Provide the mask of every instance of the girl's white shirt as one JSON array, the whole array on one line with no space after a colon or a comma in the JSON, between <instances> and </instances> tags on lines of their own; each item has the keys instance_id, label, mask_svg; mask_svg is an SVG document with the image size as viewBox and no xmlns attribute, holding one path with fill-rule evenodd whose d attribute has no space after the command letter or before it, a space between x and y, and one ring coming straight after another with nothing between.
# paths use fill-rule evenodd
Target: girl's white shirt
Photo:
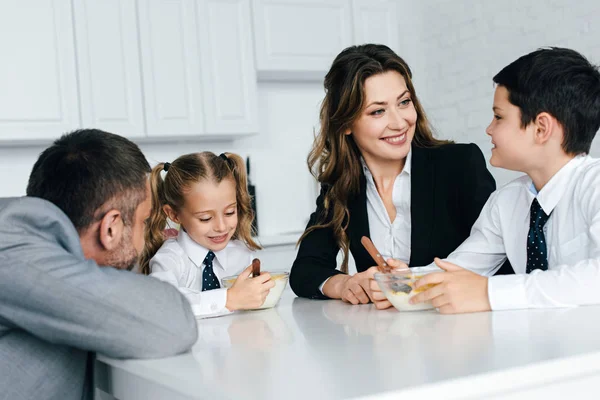
<instances>
[{"instance_id":1,"label":"girl's white shirt","mask_svg":"<svg viewBox=\"0 0 600 400\"><path fill-rule=\"evenodd\" d=\"M202 292L202 275L204 267L204 259L210 250L197 243L184 231L180 230L177 238L167 239L150 261L150 276L169 283L177 287L188 300L196 317L211 317L231 313L225 306L227 299L227 289L223 288L210 290ZM231 240L224 249L214 252L213 270L222 286L221 278L239 274L252 263L253 253L241 240Z\"/></svg>"}]
</instances>

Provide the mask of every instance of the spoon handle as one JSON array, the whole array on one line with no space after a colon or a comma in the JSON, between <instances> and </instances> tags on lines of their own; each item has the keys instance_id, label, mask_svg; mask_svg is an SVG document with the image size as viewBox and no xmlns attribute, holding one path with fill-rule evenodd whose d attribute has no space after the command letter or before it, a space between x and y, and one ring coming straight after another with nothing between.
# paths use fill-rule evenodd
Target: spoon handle
<instances>
[{"instance_id":1,"label":"spoon handle","mask_svg":"<svg viewBox=\"0 0 600 400\"><path fill-rule=\"evenodd\" d=\"M259 259L258 258L254 258L252 261L252 276L255 277L260 275L260 271L261 263Z\"/></svg>"},{"instance_id":2,"label":"spoon handle","mask_svg":"<svg viewBox=\"0 0 600 400\"><path fill-rule=\"evenodd\" d=\"M383 273L389 272L391 268L389 266L385 261L383 257L377 249L369 238L365 236L361 237L361 242L367 251L375 261L377 264L379 271Z\"/></svg>"}]
</instances>

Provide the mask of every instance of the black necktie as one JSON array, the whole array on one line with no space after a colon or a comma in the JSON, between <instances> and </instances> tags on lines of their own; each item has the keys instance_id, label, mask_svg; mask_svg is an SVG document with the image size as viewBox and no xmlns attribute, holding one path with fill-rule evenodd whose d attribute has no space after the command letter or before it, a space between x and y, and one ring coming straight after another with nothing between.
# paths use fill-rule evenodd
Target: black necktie
<instances>
[{"instance_id":1,"label":"black necktie","mask_svg":"<svg viewBox=\"0 0 600 400\"><path fill-rule=\"evenodd\" d=\"M205 266L203 273L202 291L217 289L221 287L216 276L213 270L213 261L216 255L211 251L209 251L203 262Z\"/></svg>"},{"instance_id":2,"label":"black necktie","mask_svg":"<svg viewBox=\"0 0 600 400\"><path fill-rule=\"evenodd\" d=\"M548 270L547 251L547 246L543 230L543 228L549 217L541 207L537 199L534 199L531 206L530 213L530 226L527 241L527 263L526 272L529 273L535 269Z\"/></svg>"}]
</instances>

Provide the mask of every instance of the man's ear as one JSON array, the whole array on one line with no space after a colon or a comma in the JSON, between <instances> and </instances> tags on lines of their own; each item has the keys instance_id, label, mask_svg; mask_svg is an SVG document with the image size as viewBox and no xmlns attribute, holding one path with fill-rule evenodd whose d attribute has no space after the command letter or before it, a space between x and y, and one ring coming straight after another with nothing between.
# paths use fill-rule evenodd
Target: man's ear
<instances>
[{"instance_id":1,"label":"man's ear","mask_svg":"<svg viewBox=\"0 0 600 400\"><path fill-rule=\"evenodd\" d=\"M163 208L163 210L169 219L174 222L178 224L180 224L177 213L175 211L170 205L164 205Z\"/></svg>"},{"instance_id":2,"label":"man's ear","mask_svg":"<svg viewBox=\"0 0 600 400\"><path fill-rule=\"evenodd\" d=\"M99 233L99 241L104 250L111 251L118 247L122 239L124 228L124 223L121 212L115 209L110 209L104 216L100 222Z\"/></svg>"},{"instance_id":3,"label":"man's ear","mask_svg":"<svg viewBox=\"0 0 600 400\"><path fill-rule=\"evenodd\" d=\"M547 142L552 136L552 134L555 129L557 125L557 121L553 116L546 112L542 112L538 114L534 122L536 126L535 135L534 139L537 144L543 144Z\"/></svg>"}]
</instances>

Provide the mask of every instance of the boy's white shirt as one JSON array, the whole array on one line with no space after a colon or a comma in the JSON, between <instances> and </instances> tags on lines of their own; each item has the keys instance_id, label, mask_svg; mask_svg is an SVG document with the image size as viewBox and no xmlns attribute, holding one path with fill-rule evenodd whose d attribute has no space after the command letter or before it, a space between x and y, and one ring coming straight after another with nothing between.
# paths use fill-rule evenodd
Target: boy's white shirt
<instances>
[{"instance_id":1,"label":"boy's white shirt","mask_svg":"<svg viewBox=\"0 0 600 400\"><path fill-rule=\"evenodd\" d=\"M176 286L189 302L196 317L210 317L231 313L225 306L227 299L227 289L223 288L210 290L202 292L202 273L204 268L203 261L210 250L197 243L184 231L180 230L177 238L168 239L161 247L150 261L151 276ZM253 253L241 240L231 240L223 250L214 251L213 270L220 283L222 278L240 273L251 264Z\"/></svg>"},{"instance_id":2,"label":"boy's white shirt","mask_svg":"<svg viewBox=\"0 0 600 400\"><path fill-rule=\"evenodd\" d=\"M591 304L600 304L600 216L600 160L582 154L574 158L556 173L537 195L531 179L527 176L516 179L492 194L485 205L472 229L471 235L445 260L488 277L488 294L492 310L555 307L568 307ZM548 271L535 270L526 275L527 236L529 228L531 202L536 198L549 218L544 228L548 252ZM507 258L511 261L516 275L492 276Z\"/></svg>"}]
</instances>

